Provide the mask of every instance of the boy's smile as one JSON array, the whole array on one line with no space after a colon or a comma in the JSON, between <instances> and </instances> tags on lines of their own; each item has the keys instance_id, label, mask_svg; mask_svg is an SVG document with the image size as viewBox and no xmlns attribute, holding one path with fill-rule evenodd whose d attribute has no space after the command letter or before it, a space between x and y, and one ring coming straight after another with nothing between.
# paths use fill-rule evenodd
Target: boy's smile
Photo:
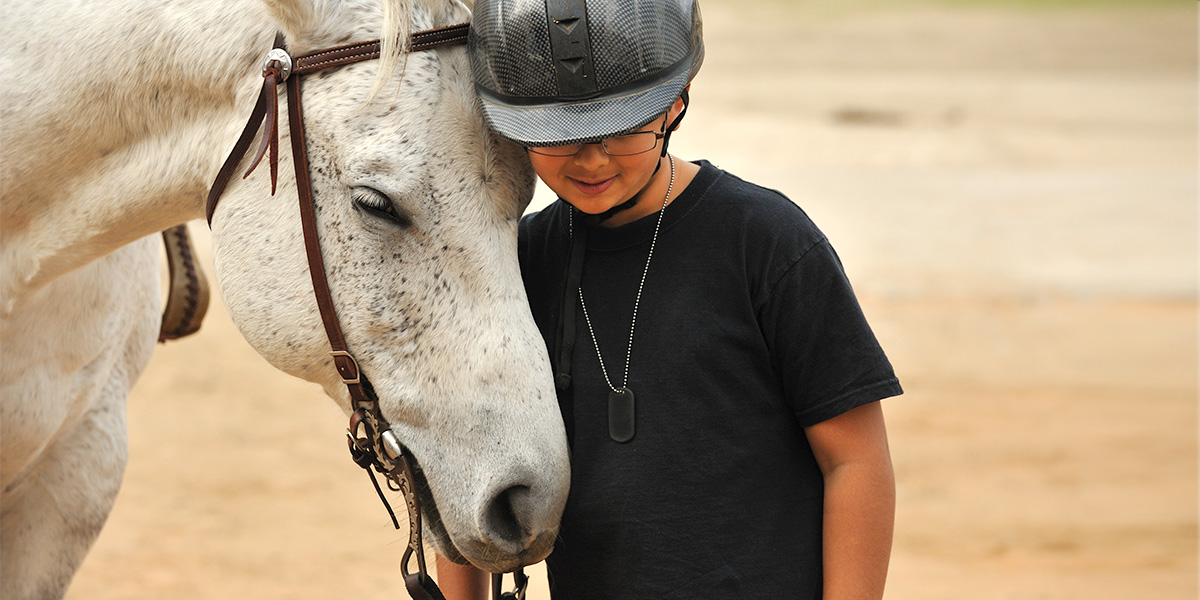
<instances>
[{"instance_id":1,"label":"boy's smile","mask_svg":"<svg viewBox=\"0 0 1200 600\"><path fill-rule=\"evenodd\" d=\"M590 195L597 195L602 193L608 189L616 179L616 176L601 180L592 182L584 180L572 178L569 178L583 194Z\"/></svg>"}]
</instances>

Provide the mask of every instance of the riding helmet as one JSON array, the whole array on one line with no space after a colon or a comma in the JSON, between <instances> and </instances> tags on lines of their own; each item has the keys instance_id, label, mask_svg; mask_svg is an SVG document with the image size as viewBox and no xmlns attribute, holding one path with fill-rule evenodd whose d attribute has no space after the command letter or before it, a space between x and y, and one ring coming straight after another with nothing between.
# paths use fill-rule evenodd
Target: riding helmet
<instances>
[{"instance_id":1,"label":"riding helmet","mask_svg":"<svg viewBox=\"0 0 1200 600\"><path fill-rule=\"evenodd\" d=\"M475 0L469 38L470 56L477 90L488 123L501 136L524 146L547 146L593 141L638 129L666 112L699 70L704 56L701 12L695 0Z\"/></svg>"}]
</instances>

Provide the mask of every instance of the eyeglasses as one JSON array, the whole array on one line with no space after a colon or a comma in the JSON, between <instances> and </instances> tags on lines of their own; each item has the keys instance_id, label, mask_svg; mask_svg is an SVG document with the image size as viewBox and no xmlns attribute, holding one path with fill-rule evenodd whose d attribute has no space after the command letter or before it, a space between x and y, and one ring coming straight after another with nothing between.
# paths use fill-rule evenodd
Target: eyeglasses
<instances>
[{"instance_id":1,"label":"eyeglasses","mask_svg":"<svg viewBox=\"0 0 1200 600\"><path fill-rule=\"evenodd\" d=\"M662 130L658 131L641 131L603 139L593 143L600 144L604 152L610 156L630 156L644 153L654 149L658 145L658 141L664 138L666 122L664 117ZM582 143L551 146L527 146L528 151L536 154L557 157L566 157L573 156L580 152L586 144Z\"/></svg>"}]
</instances>

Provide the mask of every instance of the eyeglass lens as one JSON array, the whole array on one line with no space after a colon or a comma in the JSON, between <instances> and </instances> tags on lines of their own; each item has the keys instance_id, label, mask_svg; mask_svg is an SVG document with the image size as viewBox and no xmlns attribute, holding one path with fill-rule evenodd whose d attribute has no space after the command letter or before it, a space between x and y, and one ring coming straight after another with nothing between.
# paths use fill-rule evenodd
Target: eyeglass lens
<instances>
[{"instance_id":1,"label":"eyeglass lens","mask_svg":"<svg viewBox=\"0 0 1200 600\"><path fill-rule=\"evenodd\" d=\"M656 146L660 134L651 131L633 133L601 140L600 143L605 153L611 156L623 156L634 155L650 151ZM576 144L541 147L530 147L529 150L535 153L552 156L572 156L581 151L583 144Z\"/></svg>"}]
</instances>

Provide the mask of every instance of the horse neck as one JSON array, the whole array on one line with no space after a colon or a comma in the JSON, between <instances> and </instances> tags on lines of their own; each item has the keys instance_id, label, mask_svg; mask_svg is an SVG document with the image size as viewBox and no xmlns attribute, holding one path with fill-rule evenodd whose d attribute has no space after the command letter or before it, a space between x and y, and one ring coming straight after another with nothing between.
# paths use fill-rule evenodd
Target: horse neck
<instances>
[{"instance_id":1,"label":"horse neck","mask_svg":"<svg viewBox=\"0 0 1200 600\"><path fill-rule=\"evenodd\" d=\"M23 63L22 92L40 100L6 122L5 177L0 215L0 266L4 266L0 294L9 306L13 299L126 244L176 224L201 217L206 190L249 113L262 79L256 76L262 57L269 48L276 28L259 1L199 0L171 5L170 25L165 10L154 11L150 24L116 26L114 22L131 18L91 14L67 15L68 22L53 24L61 31L71 31L54 50L56 59ZM86 75L73 85L65 85L41 63L90 65ZM54 37L31 32L34 40Z\"/></svg>"}]
</instances>

